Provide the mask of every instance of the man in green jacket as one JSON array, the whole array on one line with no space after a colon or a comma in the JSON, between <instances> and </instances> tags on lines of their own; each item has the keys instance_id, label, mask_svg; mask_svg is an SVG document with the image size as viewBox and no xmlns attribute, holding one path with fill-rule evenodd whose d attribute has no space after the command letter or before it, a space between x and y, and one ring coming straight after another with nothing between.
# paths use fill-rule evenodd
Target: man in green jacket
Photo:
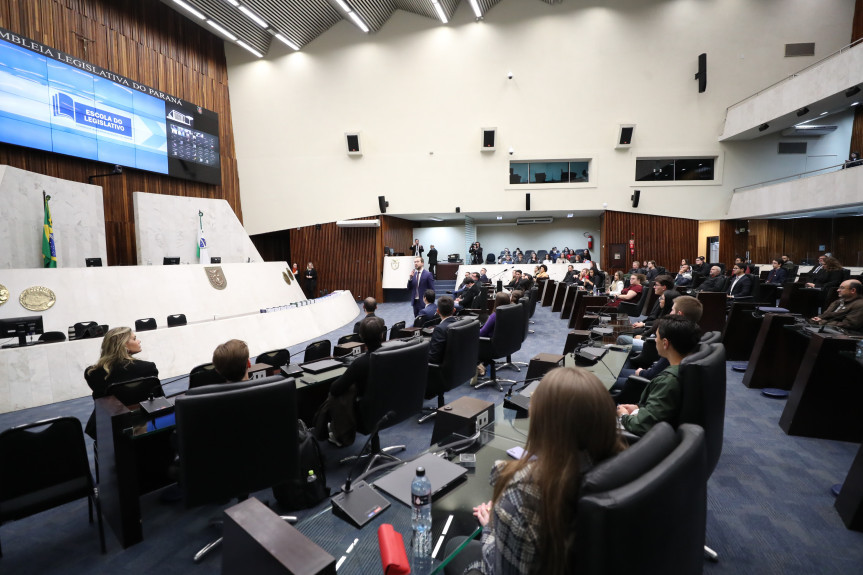
<instances>
[{"instance_id":1,"label":"man in green jacket","mask_svg":"<svg viewBox=\"0 0 863 575\"><path fill-rule=\"evenodd\" d=\"M673 315L664 317L658 320L656 345L659 355L667 359L670 365L649 383L642 394L638 405L624 404L618 406L617 411L622 427L633 434L643 435L656 424L662 421L668 421L672 426L677 426L681 403L681 389L678 372L681 360L698 348L700 331L696 324L682 316Z\"/></svg>"}]
</instances>

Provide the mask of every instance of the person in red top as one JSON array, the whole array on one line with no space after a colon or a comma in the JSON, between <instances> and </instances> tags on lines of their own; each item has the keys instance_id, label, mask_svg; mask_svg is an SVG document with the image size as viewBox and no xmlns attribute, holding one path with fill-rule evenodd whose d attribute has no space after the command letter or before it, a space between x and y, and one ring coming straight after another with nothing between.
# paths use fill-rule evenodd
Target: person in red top
<instances>
[{"instance_id":1,"label":"person in red top","mask_svg":"<svg viewBox=\"0 0 863 575\"><path fill-rule=\"evenodd\" d=\"M618 307L621 301L628 301L634 303L640 299L643 288L643 283L646 283L646 275L638 273L630 276L630 287L623 290L620 295L607 304L610 307Z\"/></svg>"}]
</instances>

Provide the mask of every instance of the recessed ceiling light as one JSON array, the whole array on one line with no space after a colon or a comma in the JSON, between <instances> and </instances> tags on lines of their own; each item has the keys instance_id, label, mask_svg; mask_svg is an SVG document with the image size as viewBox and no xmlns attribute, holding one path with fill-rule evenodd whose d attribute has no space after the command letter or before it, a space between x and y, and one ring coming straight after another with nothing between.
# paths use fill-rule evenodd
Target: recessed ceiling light
<instances>
[{"instance_id":1,"label":"recessed ceiling light","mask_svg":"<svg viewBox=\"0 0 863 575\"><path fill-rule=\"evenodd\" d=\"M181 0L173 0L175 3L199 19L203 20L205 19L205 15L186 3Z\"/></svg>"},{"instance_id":2,"label":"recessed ceiling light","mask_svg":"<svg viewBox=\"0 0 863 575\"><path fill-rule=\"evenodd\" d=\"M567 218L573 218L574 216L574 214L572 213L568 213L567 216Z\"/></svg>"},{"instance_id":3,"label":"recessed ceiling light","mask_svg":"<svg viewBox=\"0 0 863 575\"><path fill-rule=\"evenodd\" d=\"M238 40L237 43L240 46L257 57L259 58L263 58L263 54L262 54L256 50L246 43L241 40Z\"/></svg>"},{"instance_id":4,"label":"recessed ceiling light","mask_svg":"<svg viewBox=\"0 0 863 575\"><path fill-rule=\"evenodd\" d=\"M290 47L295 50L300 50L300 47L296 44L281 34L279 33L275 33L275 37L282 42Z\"/></svg>"},{"instance_id":5,"label":"recessed ceiling light","mask_svg":"<svg viewBox=\"0 0 863 575\"><path fill-rule=\"evenodd\" d=\"M437 217L429 217L429 220L438 222L445 221L441 218Z\"/></svg>"},{"instance_id":6,"label":"recessed ceiling light","mask_svg":"<svg viewBox=\"0 0 863 575\"><path fill-rule=\"evenodd\" d=\"M819 113L819 116L823 116L828 114L828 113L826 110L824 113L823 111L820 115Z\"/></svg>"},{"instance_id":7,"label":"recessed ceiling light","mask_svg":"<svg viewBox=\"0 0 863 575\"><path fill-rule=\"evenodd\" d=\"M267 28L267 23L261 18L256 14L246 7L241 5L238 9L250 19L263 28Z\"/></svg>"},{"instance_id":8,"label":"recessed ceiling light","mask_svg":"<svg viewBox=\"0 0 863 575\"><path fill-rule=\"evenodd\" d=\"M504 218L500 215L499 215L497 216L496 217L497 220L501 220Z\"/></svg>"},{"instance_id":9,"label":"recessed ceiling light","mask_svg":"<svg viewBox=\"0 0 863 575\"><path fill-rule=\"evenodd\" d=\"M211 20L207 20L207 24L230 39L232 41L236 41L237 37L215 22Z\"/></svg>"}]
</instances>

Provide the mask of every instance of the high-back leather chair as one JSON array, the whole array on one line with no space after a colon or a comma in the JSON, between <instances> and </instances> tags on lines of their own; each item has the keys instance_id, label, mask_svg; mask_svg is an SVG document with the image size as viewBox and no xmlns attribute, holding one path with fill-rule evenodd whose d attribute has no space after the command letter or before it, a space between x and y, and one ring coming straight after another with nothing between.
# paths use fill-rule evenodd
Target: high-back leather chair
<instances>
[{"instance_id":1,"label":"high-back leather chair","mask_svg":"<svg viewBox=\"0 0 863 575\"><path fill-rule=\"evenodd\" d=\"M592 575L630 575L634 565L621 559L622 549L629 556L638 557L638 573L657 573L694 574L703 572L703 548L706 524L706 490L705 435L702 429L694 425L681 425L675 434L674 448L655 465L650 464L667 449L666 430L662 430L662 441L641 444L650 437L650 432L633 446L614 457L599 464L585 475L581 496L578 501L571 563L573 572ZM662 525L663 529L649 529L647 525Z\"/></svg>"},{"instance_id":2,"label":"high-back leather chair","mask_svg":"<svg viewBox=\"0 0 863 575\"><path fill-rule=\"evenodd\" d=\"M406 321L399 321L394 324L390 329L389 338L391 340L399 337L400 331L406 327Z\"/></svg>"},{"instance_id":3,"label":"high-back leather chair","mask_svg":"<svg viewBox=\"0 0 863 575\"><path fill-rule=\"evenodd\" d=\"M151 395L154 397L164 397L164 392L157 377L146 377L123 382L111 383L106 390L105 395L111 395L115 397L124 405L133 405L147 400Z\"/></svg>"},{"instance_id":4,"label":"high-back leather chair","mask_svg":"<svg viewBox=\"0 0 863 575\"><path fill-rule=\"evenodd\" d=\"M183 326L187 324L187 320L185 314L173 314L168 316L167 317L167 323L168 327L174 327Z\"/></svg>"},{"instance_id":5,"label":"high-back leather chair","mask_svg":"<svg viewBox=\"0 0 863 575\"><path fill-rule=\"evenodd\" d=\"M89 521L93 523L93 507L95 504L98 523L98 530L102 553L106 552L101 506L90 469L81 423L75 417L57 417L11 428L0 433L0 519L0 523L24 518L82 498L88 498ZM47 521L44 528L49 528Z\"/></svg>"},{"instance_id":6,"label":"high-back leather chair","mask_svg":"<svg viewBox=\"0 0 863 575\"><path fill-rule=\"evenodd\" d=\"M431 399L437 396L439 409L445 405L444 393L470 380L476 372L476 367L479 345L479 322L474 318L467 318L452 323L447 330L447 343L441 364L428 364L428 378L425 393L425 399ZM423 416L418 422L422 423L435 415L437 410L433 410L428 414Z\"/></svg>"},{"instance_id":7,"label":"high-back leather chair","mask_svg":"<svg viewBox=\"0 0 863 575\"><path fill-rule=\"evenodd\" d=\"M429 342L420 338L402 342L395 342L379 349L370 354L367 384L363 395L356 398L355 411L358 432L365 435L373 434L370 444L371 448L367 470L373 468L379 459L397 459L388 452L404 450L404 445L381 448L379 435L374 429L389 412L394 412L380 428L389 427L421 412L428 376L428 356Z\"/></svg>"},{"instance_id":8,"label":"high-back leather chair","mask_svg":"<svg viewBox=\"0 0 863 575\"><path fill-rule=\"evenodd\" d=\"M223 383L226 381L224 377L216 371L215 366L211 363L197 365L189 372L189 389L217 383Z\"/></svg>"},{"instance_id":9,"label":"high-back leather chair","mask_svg":"<svg viewBox=\"0 0 863 575\"><path fill-rule=\"evenodd\" d=\"M137 332L148 331L157 329L157 326L155 318L146 318L144 319L139 319L135 321L135 331Z\"/></svg>"},{"instance_id":10,"label":"high-back leather chair","mask_svg":"<svg viewBox=\"0 0 863 575\"><path fill-rule=\"evenodd\" d=\"M260 354L256 358L256 363L263 363L278 368L290 363L290 352L286 349L283 348L270 351Z\"/></svg>"},{"instance_id":11,"label":"high-back leather chair","mask_svg":"<svg viewBox=\"0 0 863 575\"><path fill-rule=\"evenodd\" d=\"M362 342L362 341L358 333L351 333L341 336L337 341L337 345L341 345L345 343L354 342Z\"/></svg>"},{"instance_id":12,"label":"high-back leather chair","mask_svg":"<svg viewBox=\"0 0 863 575\"><path fill-rule=\"evenodd\" d=\"M494 332L491 337L479 337L479 352L478 357L480 361L490 362L490 373L488 379L480 381L475 387L479 388L492 384L496 386L498 390L503 391L501 383L514 381L497 378L495 363L495 359L509 356L520 349L524 338L524 310L520 304L506 304L495 309L496 319Z\"/></svg>"},{"instance_id":13,"label":"high-back leather chair","mask_svg":"<svg viewBox=\"0 0 863 575\"><path fill-rule=\"evenodd\" d=\"M328 340L320 340L307 345L305 352L303 361L308 362L328 357L331 355L331 342Z\"/></svg>"},{"instance_id":14,"label":"high-back leather chair","mask_svg":"<svg viewBox=\"0 0 863 575\"><path fill-rule=\"evenodd\" d=\"M261 383L253 381L199 389L176 400L175 407L180 470L180 482L184 489L186 507L225 502L233 498L244 499L251 493L285 483L299 476L298 441L295 381L291 378L273 378L278 380Z\"/></svg>"}]
</instances>

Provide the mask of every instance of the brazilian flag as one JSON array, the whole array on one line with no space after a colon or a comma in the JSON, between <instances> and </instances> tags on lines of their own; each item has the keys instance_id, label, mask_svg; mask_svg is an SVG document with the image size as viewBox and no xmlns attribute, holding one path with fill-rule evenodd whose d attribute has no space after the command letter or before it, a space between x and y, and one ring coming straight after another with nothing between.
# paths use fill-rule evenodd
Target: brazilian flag
<instances>
[{"instance_id":1,"label":"brazilian flag","mask_svg":"<svg viewBox=\"0 0 863 575\"><path fill-rule=\"evenodd\" d=\"M45 196L44 201L44 227L42 242L43 268L57 268L56 248L53 231L53 227L48 200L50 200L50 196Z\"/></svg>"}]
</instances>

